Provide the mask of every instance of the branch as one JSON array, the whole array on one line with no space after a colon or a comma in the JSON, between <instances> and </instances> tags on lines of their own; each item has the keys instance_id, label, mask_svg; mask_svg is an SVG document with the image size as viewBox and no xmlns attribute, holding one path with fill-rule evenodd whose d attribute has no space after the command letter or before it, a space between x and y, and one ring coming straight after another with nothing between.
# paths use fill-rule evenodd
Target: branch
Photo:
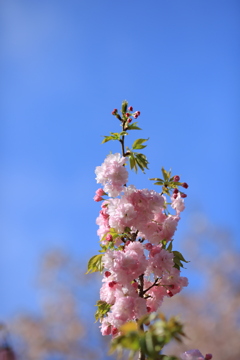
<instances>
[{"instance_id":1,"label":"branch","mask_svg":"<svg viewBox=\"0 0 240 360\"><path fill-rule=\"evenodd\" d=\"M143 291L143 295L148 291L155 286L157 286L157 283L159 279L158 277L150 287Z\"/></svg>"}]
</instances>

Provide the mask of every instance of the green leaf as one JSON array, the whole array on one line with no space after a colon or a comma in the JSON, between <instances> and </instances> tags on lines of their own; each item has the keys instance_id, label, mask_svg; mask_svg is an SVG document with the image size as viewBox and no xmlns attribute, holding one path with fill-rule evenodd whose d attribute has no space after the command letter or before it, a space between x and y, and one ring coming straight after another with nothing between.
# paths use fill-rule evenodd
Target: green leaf
<instances>
[{"instance_id":1,"label":"green leaf","mask_svg":"<svg viewBox=\"0 0 240 360\"><path fill-rule=\"evenodd\" d=\"M124 115L127 111L127 108L128 104L127 100L124 100L122 103L122 112Z\"/></svg>"},{"instance_id":2,"label":"green leaf","mask_svg":"<svg viewBox=\"0 0 240 360\"><path fill-rule=\"evenodd\" d=\"M129 333L130 332L138 331L138 326L136 322L134 321L130 321L122 325L120 329L121 333L122 334L124 335Z\"/></svg>"},{"instance_id":3,"label":"green leaf","mask_svg":"<svg viewBox=\"0 0 240 360\"><path fill-rule=\"evenodd\" d=\"M102 144L107 142L111 140L120 140L120 133L114 133L110 132L111 136L104 136L104 138L102 142Z\"/></svg>"},{"instance_id":4,"label":"green leaf","mask_svg":"<svg viewBox=\"0 0 240 360\"><path fill-rule=\"evenodd\" d=\"M164 187L162 188L162 192L170 196L170 193L168 188Z\"/></svg>"},{"instance_id":5,"label":"green leaf","mask_svg":"<svg viewBox=\"0 0 240 360\"><path fill-rule=\"evenodd\" d=\"M161 241L162 247L164 250L166 247L167 241L165 239Z\"/></svg>"},{"instance_id":6,"label":"green leaf","mask_svg":"<svg viewBox=\"0 0 240 360\"><path fill-rule=\"evenodd\" d=\"M157 181L159 182L155 182L154 185L163 185L164 182L162 181Z\"/></svg>"},{"instance_id":7,"label":"green leaf","mask_svg":"<svg viewBox=\"0 0 240 360\"><path fill-rule=\"evenodd\" d=\"M123 131L118 134L121 136L125 135L124 136L128 135L129 134L125 131Z\"/></svg>"},{"instance_id":8,"label":"green leaf","mask_svg":"<svg viewBox=\"0 0 240 360\"><path fill-rule=\"evenodd\" d=\"M143 130L136 125L139 123L135 122L131 124L128 124L127 129L128 130Z\"/></svg>"},{"instance_id":9,"label":"green leaf","mask_svg":"<svg viewBox=\"0 0 240 360\"><path fill-rule=\"evenodd\" d=\"M171 171L167 172L169 171L166 171L162 166L162 173L165 181L168 181L170 179L171 175Z\"/></svg>"},{"instance_id":10,"label":"green leaf","mask_svg":"<svg viewBox=\"0 0 240 360\"><path fill-rule=\"evenodd\" d=\"M98 308L95 314L95 318L97 322L100 318L101 319L110 311L111 305L104 301L99 300L99 302L98 300L95 306L99 307Z\"/></svg>"},{"instance_id":11,"label":"green leaf","mask_svg":"<svg viewBox=\"0 0 240 360\"><path fill-rule=\"evenodd\" d=\"M130 163L130 168L135 170L136 173L138 170L138 166L144 173L144 169L149 168L147 167L148 163L146 156L144 154L132 152L131 150L128 150L128 155Z\"/></svg>"},{"instance_id":12,"label":"green leaf","mask_svg":"<svg viewBox=\"0 0 240 360\"><path fill-rule=\"evenodd\" d=\"M130 168L135 170L137 173L138 167L137 169L137 164L133 153L131 151L131 154L129 156L130 164Z\"/></svg>"},{"instance_id":13,"label":"green leaf","mask_svg":"<svg viewBox=\"0 0 240 360\"><path fill-rule=\"evenodd\" d=\"M181 260L182 261L186 263L189 263L191 261L186 261L182 254L181 253L177 251L173 251L174 256Z\"/></svg>"},{"instance_id":14,"label":"green leaf","mask_svg":"<svg viewBox=\"0 0 240 360\"><path fill-rule=\"evenodd\" d=\"M160 180L163 184L164 181L162 179L158 178L151 178L148 180L159 181L160 183Z\"/></svg>"},{"instance_id":15,"label":"green leaf","mask_svg":"<svg viewBox=\"0 0 240 360\"><path fill-rule=\"evenodd\" d=\"M102 144L107 142L111 140L117 140L111 136L104 136L104 138L102 142Z\"/></svg>"},{"instance_id":16,"label":"green leaf","mask_svg":"<svg viewBox=\"0 0 240 360\"><path fill-rule=\"evenodd\" d=\"M148 169L148 161L145 155L140 153L139 155L139 153L135 153L135 157L138 163L138 164L142 171L145 172L142 169L143 168L144 170L144 168Z\"/></svg>"},{"instance_id":17,"label":"green leaf","mask_svg":"<svg viewBox=\"0 0 240 360\"><path fill-rule=\"evenodd\" d=\"M132 149L136 150L138 149L142 149L146 147L146 145L141 145L145 142L149 140L147 139L138 139L136 140L135 140L132 146Z\"/></svg>"},{"instance_id":18,"label":"green leaf","mask_svg":"<svg viewBox=\"0 0 240 360\"><path fill-rule=\"evenodd\" d=\"M131 332L127 335L121 335L113 339L110 346L110 354L111 354L116 350L123 350L124 348L130 350L134 351L134 352L138 351L140 347L139 342L139 337L137 333L138 332Z\"/></svg>"},{"instance_id":19,"label":"green leaf","mask_svg":"<svg viewBox=\"0 0 240 360\"><path fill-rule=\"evenodd\" d=\"M99 254L94 256L88 261L88 270L86 274L95 272L99 271L101 272L103 270L102 259L103 254Z\"/></svg>"},{"instance_id":20,"label":"green leaf","mask_svg":"<svg viewBox=\"0 0 240 360\"><path fill-rule=\"evenodd\" d=\"M167 251L171 252L172 250L172 242L171 240L167 248Z\"/></svg>"},{"instance_id":21,"label":"green leaf","mask_svg":"<svg viewBox=\"0 0 240 360\"><path fill-rule=\"evenodd\" d=\"M155 352L153 340L153 334L150 333L152 332L146 332L145 339L147 351L149 355L154 355Z\"/></svg>"},{"instance_id":22,"label":"green leaf","mask_svg":"<svg viewBox=\"0 0 240 360\"><path fill-rule=\"evenodd\" d=\"M174 256L174 265L175 263L174 267L175 267L179 270L181 269L179 268L184 266L183 265L179 258L178 258Z\"/></svg>"},{"instance_id":23,"label":"green leaf","mask_svg":"<svg viewBox=\"0 0 240 360\"><path fill-rule=\"evenodd\" d=\"M114 228L110 228L109 232L112 236L113 240L117 238L118 236L119 238L119 235Z\"/></svg>"}]
</instances>

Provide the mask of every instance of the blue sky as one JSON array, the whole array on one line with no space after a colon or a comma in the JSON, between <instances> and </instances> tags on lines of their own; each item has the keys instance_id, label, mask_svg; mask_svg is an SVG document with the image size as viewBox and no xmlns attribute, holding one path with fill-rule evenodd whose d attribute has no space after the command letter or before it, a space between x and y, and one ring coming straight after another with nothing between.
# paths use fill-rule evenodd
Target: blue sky
<instances>
[{"instance_id":1,"label":"blue sky","mask_svg":"<svg viewBox=\"0 0 240 360\"><path fill-rule=\"evenodd\" d=\"M58 246L85 260L98 251L95 220L100 206L92 201L96 188L94 168L101 164L109 151L120 152L118 143L101 144L102 136L119 129L119 124L111 114L112 109L120 107L122 100L127 99L134 109L142 111L138 122L142 128L141 137L150 138L146 151L150 164L150 169L146 175L131 175L130 181L140 188L152 186L147 178L159 176L161 165L182 176L182 180L189 183L187 207L175 241L187 231L189 218L194 211L203 211L212 223L222 225L231 230L237 241L238 181L240 176L238 163L239 103L239 63L240 59L239 40L239 18L240 6L237 0L213 0L103 1L10 0L1 3L1 102L2 124L1 159L1 207L0 211L1 239L0 266L1 297L0 318L11 316L23 309L38 309L38 300L33 284L41 256L49 247ZM131 142L138 136L137 132L131 136Z\"/></svg>"}]
</instances>

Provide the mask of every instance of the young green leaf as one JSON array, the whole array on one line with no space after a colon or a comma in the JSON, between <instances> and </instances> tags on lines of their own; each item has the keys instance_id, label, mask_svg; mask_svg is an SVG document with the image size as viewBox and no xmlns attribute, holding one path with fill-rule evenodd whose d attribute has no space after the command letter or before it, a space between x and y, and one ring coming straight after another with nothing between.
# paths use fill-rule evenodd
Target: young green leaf
<instances>
[{"instance_id":1,"label":"young green leaf","mask_svg":"<svg viewBox=\"0 0 240 360\"><path fill-rule=\"evenodd\" d=\"M107 142L111 140L120 140L120 133L114 133L110 132L111 135L109 136L104 136L104 138L102 142L102 144Z\"/></svg>"},{"instance_id":2,"label":"young green leaf","mask_svg":"<svg viewBox=\"0 0 240 360\"><path fill-rule=\"evenodd\" d=\"M99 271L101 272L103 270L102 259L103 254L99 254L94 256L88 261L88 270L86 274L95 272Z\"/></svg>"},{"instance_id":3,"label":"young green leaf","mask_svg":"<svg viewBox=\"0 0 240 360\"><path fill-rule=\"evenodd\" d=\"M172 242L171 240L167 248L167 251L171 252L172 250Z\"/></svg>"},{"instance_id":4,"label":"young green leaf","mask_svg":"<svg viewBox=\"0 0 240 360\"><path fill-rule=\"evenodd\" d=\"M125 114L127 111L128 102L125 100L122 102L122 114Z\"/></svg>"},{"instance_id":5,"label":"young green leaf","mask_svg":"<svg viewBox=\"0 0 240 360\"><path fill-rule=\"evenodd\" d=\"M125 135L124 136L128 135L129 134L125 131L123 131L118 134L121 136Z\"/></svg>"},{"instance_id":6,"label":"young green leaf","mask_svg":"<svg viewBox=\"0 0 240 360\"><path fill-rule=\"evenodd\" d=\"M167 172L169 171L166 171L162 166L162 173L165 181L168 181L170 179L171 175L171 171Z\"/></svg>"},{"instance_id":7,"label":"young green leaf","mask_svg":"<svg viewBox=\"0 0 240 360\"><path fill-rule=\"evenodd\" d=\"M131 124L128 124L127 126L127 130L143 130L136 125L139 123L135 122Z\"/></svg>"},{"instance_id":8,"label":"young green leaf","mask_svg":"<svg viewBox=\"0 0 240 360\"><path fill-rule=\"evenodd\" d=\"M145 142L149 140L147 139L138 139L136 140L135 140L132 146L132 149L136 150L138 149L142 149L146 147L146 145L141 145Z\"/></svg>"},{"instance_id":9,"label":"young green leaf","mask_svg":"<svg viewBox=\"0 0 240 360\"><path fill-rule=\"evenodd\" d=\"M110 311L111 305L104 301L99 300L95 306L99 307L98 308L95 314L95 318L97 322L98 320L103 318L107 313L108 312Z\"/></svg>"},{"instance_id":10,"label":"young green leaf","mask_svg":"<svg viewBox=\"0 0 240 360\"><path fill-rule=\"evenodd\" d=\"M174 256L181 260L182 261L186 263L189 263L191 261L186 261L182 254L181 253L177 251L173 251Z\"/></svg>"},{"instance_id":11,"label":"young green leaf","mask_svg":"<svg viewBox=\"0 0 240 360\"><path fill-rule=\"evenodd\" d=\"M155 182L154 185L163 185L164 182L162 181L157 181L159 182Z\"/></svg>"},{"instance_id":12,"label":"young green leaf","mask_svg":"<svg viewBox=\"0 0 240 360\"><path fill-rule=\"evenodd\" d=\"M107 142L111 140L116 140L111 136L104 136L104 140L103 138L102 144Z\"/></svg>"},{"instance_id":13,"label":"young green leaf","mask_svg":"<svg viewBox=\"0 0 240 360\"><path fill-rule=\"evenodd\" d=\"M142 167L148 169L148 161L145 155L140 153L139 155L139 153L135 153L135 156L139 165L143 166ZM142 171L144 172L143 169ZM140 166L139 167L141 168Z\"/></svg>"},{"instance_id":14,"label":"young green leaf","mask_svg":"<svg viewBox=\"0 0 240 360\"><path fill-rule=\"evenodd\" d=\"M134 156L134 153L131 152L129 156L130 164L130 168L135 170L136 173L138 169L137 170L137 165L136 160Z\"/></svg>"},{"instance_id":15,"label":"young green leaf","mask_svg":"<svg viewBox=\"0 0 240 360\"><path fill-rule=\"evenodd\" d=\"M158 178L150 178L149 180L157 181L161 182L159 181L164 182L162 179Z\"/></svg>"}]
</instances>

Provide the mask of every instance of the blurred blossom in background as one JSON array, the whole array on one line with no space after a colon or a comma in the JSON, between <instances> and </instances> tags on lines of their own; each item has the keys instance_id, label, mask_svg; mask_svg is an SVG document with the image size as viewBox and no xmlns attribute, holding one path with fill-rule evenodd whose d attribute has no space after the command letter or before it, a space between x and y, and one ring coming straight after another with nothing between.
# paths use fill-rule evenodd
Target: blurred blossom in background
<instances>
[{"instance_id":1,"label":"blurred blossom in background","mask_svg":"<svg viewBox=\"0 0 240 360\"><path fill-rule=\"evenodd\" d=\"M201 0L171 1L105 1L9 0L0 3L1 39L0 63L1 79L1 167L0 186L1 196L0 217L1 227L0 278L1 293L0 304L0 322L5 324L9 332L8 342L20 359L80 359L106 358L107 345L100 337L97 325L93 323L94 304L98 298L100 277L89 275L86 280L84 274L88 258L98 252L95 220L100 207L92 199L97 188L94 171L110 151L117 152L121 150L117 143L108 143L100 146L102 136L119 129L119 123L110 113L126 98L135 110L141 111L139 122L142 138L151 137L145 152L150 163L148 174L130 174L130 182L141 188L153 187L147 179L159 176L161 166L171 170L189 184L186 206L175 240L175 247L191 260L183 274L189 278L191 284L184 294L176 296L174 311L182 314L181 318L190 334L193 348L199 347L203 353L213 353L218 360L238 360L237 340L239 336L239 283L237 265L240 247L237 222L237 203L239 171L238 160L239 100L239 19L240 5L238 1ZM5 349L7 345L4 341L0 346L0 356L15 356ZM131 144L137 134L127 140Z\"/></svg>"}]
</instances>

